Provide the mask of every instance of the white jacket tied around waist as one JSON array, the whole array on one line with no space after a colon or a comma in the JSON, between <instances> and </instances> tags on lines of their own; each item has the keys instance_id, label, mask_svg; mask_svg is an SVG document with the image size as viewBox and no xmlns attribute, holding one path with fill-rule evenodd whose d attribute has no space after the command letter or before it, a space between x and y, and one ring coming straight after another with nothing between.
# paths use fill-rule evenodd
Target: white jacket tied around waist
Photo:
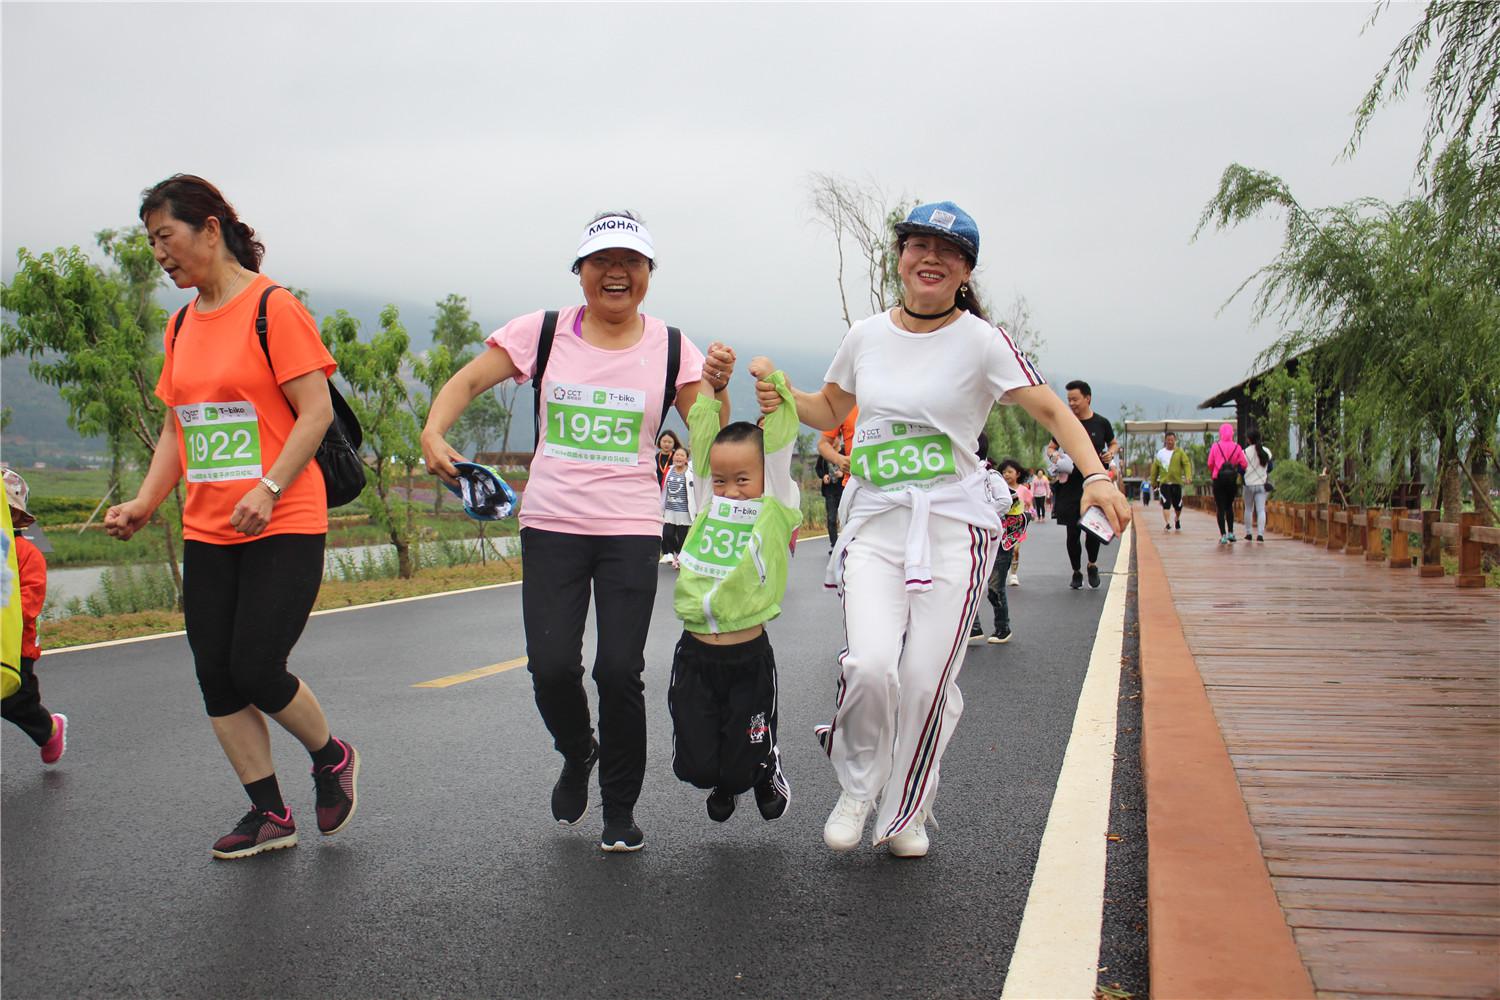
<instances>
[{"instance_id":1,"label":"white jacket tied around waist","mask_svg":"<svg viewBox=\"0 0 1500 1000\"><path fill-rule=\"evenodd\" d=\"M954 519L996 533L1001 530L1001 514L1009 509L1013 501L1009 487L998 473L981 468L963 480L930 490L909 487L903 490L886 492L868 486L856 477L851 479L844 493L839 512L841 528L825 574L825 585L843 592L843 554L867 521L880 514L901 507L911 509L905 549L905 585L907 591L925 592L932 590L930 534L927 521L934 516Z\"/></svg>"}]
</instances>

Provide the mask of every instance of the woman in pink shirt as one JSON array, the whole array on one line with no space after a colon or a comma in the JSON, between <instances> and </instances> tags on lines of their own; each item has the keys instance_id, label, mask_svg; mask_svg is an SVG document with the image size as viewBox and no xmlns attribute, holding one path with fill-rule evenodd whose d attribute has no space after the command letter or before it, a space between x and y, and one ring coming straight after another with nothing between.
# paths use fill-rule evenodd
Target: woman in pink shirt
<instances>
[{"instance_id":1,"label":"woman in pink shirt","mask_svg":"<svg viewBox=\"0 0 1500 1000\"><path fill-rule=\"evenodd\" d=\"M1247 467L1247 459L1239 444L1234 441L1234 426L1226 422L1220 427L1219 438L1210 449L1207 459L1220 533L1220 544L1232 544L1235 540L1234 515L1234 503L1238 493L1238 479Z\"/></svg>"},{"instance_id":2,"label":"woman in pink shirt","mask_svg":"<svg viewBox=\"0 0 1500 1000\"><path fill-rule=\"evenodd\" d=\"M721 421L728 421L727 384L735 363L733 352L716 342L705 356L675 329L640 311L655 265L651 235L632 212L611 212L593 218L582 235L571 270L579 277L586 305L519 316L489 336L486 350L451 378L434 400L421 440L428 470L448 482L457 482L453 461L463 459L443 437L472 399L506 379L534 382L538 439L520 515L523 571L522 594L528 663L538 709L565 763L551 795L552 816L565 826L579 823L587 812L589 775L597 762L605 825L600 847L607 851L639 851L645 840L633 816L646 764L646 720L642 678L643 652L656 591L662 531L660 492L654 461L660 428L669 406L675 405L685 420L705 374L722 403ZM582 641L591 590L594 598L598 636L593 674L599 695L598 740L594 736L583 679Z\"/></svg>"}]
</instances>

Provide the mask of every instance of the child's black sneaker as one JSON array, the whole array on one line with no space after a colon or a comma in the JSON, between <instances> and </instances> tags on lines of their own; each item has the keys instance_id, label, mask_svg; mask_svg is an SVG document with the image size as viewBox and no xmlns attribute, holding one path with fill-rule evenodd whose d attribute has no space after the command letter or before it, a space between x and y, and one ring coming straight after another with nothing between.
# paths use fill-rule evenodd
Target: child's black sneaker
<instances>
[{"instance_id":1,"label":"child's black sneaker","mask_svg":"<svg viewBox=\"0 0 1500 1000\"><path fill-rule=\"evenodd\" d=\"M781 769L778 754L778 759L769 773L754 785L754 793L758 809L765 820L774 820L784 816L790 804L790 790L789 785Z\"/></svg>"},{"instance_id":2,"label":"child's black sneaker","mask_svg":"<svg viewBox=\"0 0 1500 1000\"><path fill-rule=\"evenodd\" d=\"M592 740L588 755L582 759L565 758L562 770L552 792L551 801L552 814L558 823L565 825L575 825L585 816L588 806L588 781L599 755L599 747L596 740Z\"/></svg>"},{"instance_id":3,"label":"child's black sneaker","mask_svg":"<svg viewBox=\"0 0 1500 1000\"><path fill-rule=\"evenodd\" d=\"M299 840L289 807L281 815L253 808L243 816L230 833L220 838L213 846L212 853L215 858L230 860L245 858L267 851L295 846Z\"/></svg>"},{"instance_id":4,"label":"child's black sneaker","mask_svg":"<svg viewBox=\"0 0 1500 1000\"><path fill-rule=\"evenodd\" d=\"M737 797L715 788L706 799L706 810L710 819L718 823L723 823L731 817L735 810L737 802Z\"/></svg>"},{"instance_id":5,"label":"child's black sneaker","mask_svg":"<svg viewBox=\"0 0 1500 1000\"><path fill-rule=\"evenodd\" d=\"M629 812L619 816L606 816L600 846L604 852L635 852L641 850L644 845L644 834L633 821L633 817Z\"/></svg>"},{"instance_id":6,"label":"child's black sneaker","mask_svg":"<svg viewBox=\"0 0 1500 1000\"><path fill-rule=\"evenodd\" d=\"M976 619L972 625L968 640L971 643L982 642L984 638L984 633L982 628Z\"/></svg>"}]
</instances>

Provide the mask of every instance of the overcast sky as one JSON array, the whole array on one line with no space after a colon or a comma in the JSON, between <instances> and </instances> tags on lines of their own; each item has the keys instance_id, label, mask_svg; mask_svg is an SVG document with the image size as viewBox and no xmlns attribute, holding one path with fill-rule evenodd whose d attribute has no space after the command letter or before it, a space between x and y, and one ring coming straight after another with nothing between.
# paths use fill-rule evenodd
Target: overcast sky
<instances>
[{"instance_id":1,"label":"overcast sky","mask_svg":"<svg viewBox=\"0 0 1500 1000\"><path fill-rule=\"evenodd\" d=\"M832 241L811 217L808 175L822 170L877 184L889 194L958 201L981 227L980 284L999 307L1023 293L1047 342L1039 360L1049 372L1150 385L1202 397L1240 379L1277 330L1249 325L1247 304L1220 305L1280 245L1279 219L1188 242L1224 167L1236 161L1282 175L1305 205L1408 195L1425 111L1420 95L1381 112L1354 160L1341 160L1356 104L1420 7L1395 3L1362 33L1375 5L898 5L751 6L45 5L3 4L3 211L0 228L7 277L18 247L91 246L94 230L133 223L141 189L178 170L215 180L269 246L264 269L278 281L315 290L314 308L332 312L342 295L429 304L452 290L468 296L487 329L523 312L580 301L569 267L583 224L598 210L630 206L646 218L661 262L646 305L703 344L720 337L745 354L835 347L842 332ZM428 316L406 316L419 348L427 343Z\"/></svg>"}]
</instances>

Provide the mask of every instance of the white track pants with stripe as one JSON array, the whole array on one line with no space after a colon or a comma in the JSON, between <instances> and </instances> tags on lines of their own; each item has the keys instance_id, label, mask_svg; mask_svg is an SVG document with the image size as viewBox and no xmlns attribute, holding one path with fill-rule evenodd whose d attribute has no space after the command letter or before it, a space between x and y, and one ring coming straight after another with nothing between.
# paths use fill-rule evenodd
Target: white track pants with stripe
<instances>
[{"instance_id":1,"label":"white track pants with stripe","mask_svg":"<svg viewBox=\"0 0 1500 1000\"><path fill-rule=\"evenodd\" d=\"M861 800L879 800L873 837L877 844L900 832L933 797L938 785L940 760L962 711L963 699L956 682L966 652L969 630L984 596L999 537L993 532L945 517L930 518L932 590L924 592L906 590L905 547L910 510L897 508L878 515L863 524L844 556L844 605L847 648L842 656L835 718L825 744L843 789Z\"/></svg>"}]
</instances>

